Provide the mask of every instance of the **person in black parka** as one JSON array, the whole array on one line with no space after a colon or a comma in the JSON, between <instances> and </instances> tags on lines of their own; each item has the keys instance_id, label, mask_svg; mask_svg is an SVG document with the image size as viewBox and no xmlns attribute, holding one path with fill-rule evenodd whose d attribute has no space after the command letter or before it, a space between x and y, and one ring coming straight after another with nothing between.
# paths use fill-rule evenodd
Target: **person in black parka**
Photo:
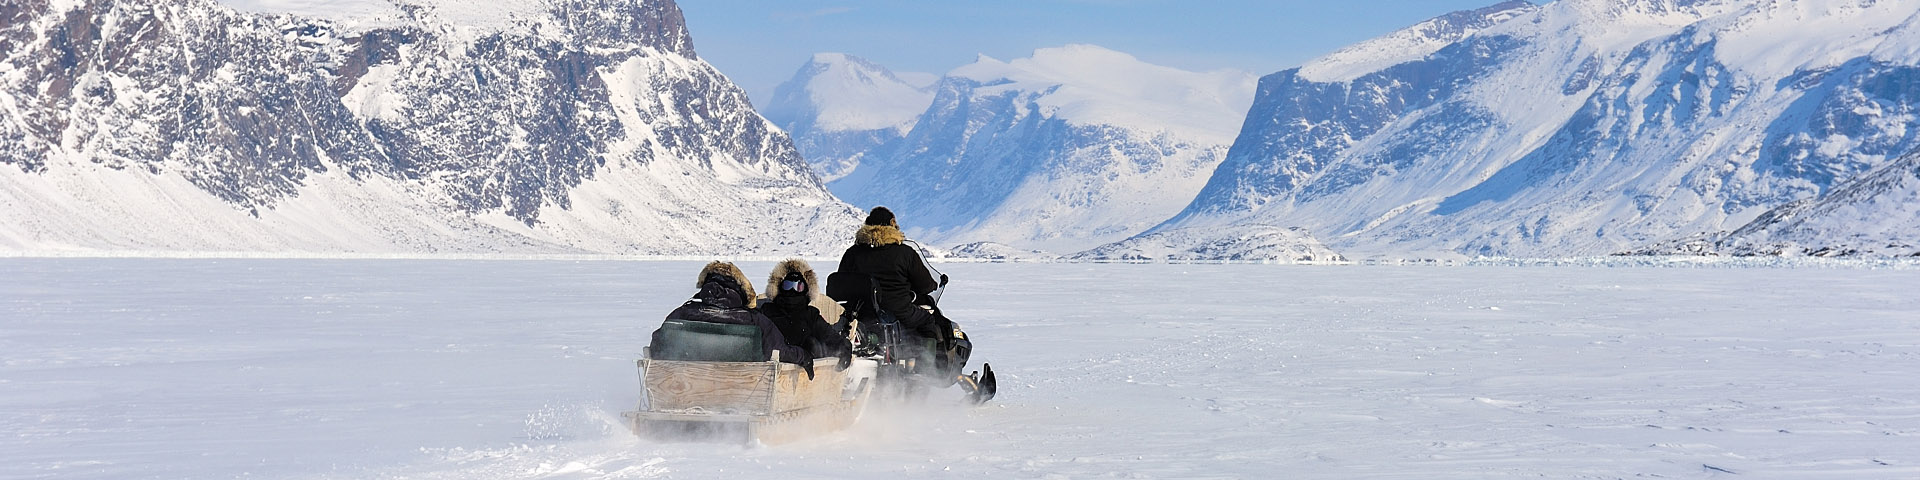
<instances>
[{"instance_id":1,"label":"person in black parka","mask_svg":"<svg viewBox=\"0 0 1920 480\"><path fill-rule=\"evenodd\" d=\"M939 314L932 298L927 296L941 286L915 248L905 244L906 238L899 228L893 213L885 207L875 207L855 237L855 244L845 251L839 265L838 272L851 272L867 276L874 284L879 308L893 315L908 330L922 337L940 341L939 350L946 350L952 341L952 323Z\"/></svg>"},{"instance_id":2,"label":"person in black parka","mask_svg":"<svg viewBox=\"0 0 1920 480\"><path fill-rule=\"evenodd\" d=\"M770 356L777 351L782 362L800 365L812 376L812 361L802 348L791 344L777 325L755 308L757 303L752 285L744 273L733 264L715 261L702 268L699 277L699 293L672 312L665 318L738 325L752 325L760 327L762 348ZM656 329L652 335L653 345L661 345L663 332Z\"/></svg>"},{"instance_id":3,"label":"person in black parka","mask_svg":"<svg viewBox=\"0 0 1920 480\"><path fill-rule=\"evenodd\" d=\"M766 299L760 302L759 310L774 322L790 342L806 349L810 358L838 358L843 369L851 361L851 345L847 336L827 320L830 316L822 311L823 306L833 311L831 318L838 320L840 307L825 296L813 270L804 260L790 259L776 265L768 280Z\"/></svg>"}]
</instances>

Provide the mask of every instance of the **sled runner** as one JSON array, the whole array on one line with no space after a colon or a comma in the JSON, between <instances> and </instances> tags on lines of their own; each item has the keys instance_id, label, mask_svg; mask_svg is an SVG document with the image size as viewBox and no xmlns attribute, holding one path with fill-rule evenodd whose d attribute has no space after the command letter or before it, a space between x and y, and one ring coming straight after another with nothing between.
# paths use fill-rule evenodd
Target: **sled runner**
<instances>
[{"instance_id":1,"label":"sled runner","mask_svg":"<svg viewBox=\"0 0 1920 480\"><path fill-rule=\"evenodd\" d=\"M849 368L840 371L837 359L814 359L811 379L802 367L774 359L753 361L752 347L743 340L759 338L753 326L707 324L670 320L667 328L672 329L677 345L656 353L651 347L637 364L643 393L637 410L623 413L634 434L662 440L727 441L744 440L772 446L847 427L858 418L870 393L875 370L871 361L856 360Z\"/></svg>"}]
</instances>

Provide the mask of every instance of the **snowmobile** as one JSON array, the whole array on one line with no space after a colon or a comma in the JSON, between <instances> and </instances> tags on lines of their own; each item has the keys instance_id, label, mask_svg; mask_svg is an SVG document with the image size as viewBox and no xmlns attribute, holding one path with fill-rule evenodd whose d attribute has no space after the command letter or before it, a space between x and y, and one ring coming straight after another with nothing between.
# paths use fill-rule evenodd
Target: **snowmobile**
<instances>
[{"instance_id":1,"label":"snowmobile","mask_svg":"<svg viewBox=\"0 0 1920 480\"><path fill-rule=\"evenodd\" d=\"M997 392L997 383L990 364L982 364L982 370L964 375L960 374L971 354L972 344L958 324L951 325L950 348L939 348L939 339L925 338L909 333L894 315L880 308L872 281L865 276L846 272L837 272L829 277L827 294L844 307L840 325L852 335L855 355L875 362L877 383L882 395L892 399L917 400L923 398L928 390L960 385L969 404L980 405L993 398ZM946 275L937 273L940 284L929 296L936 304L946 285Z\"/></svg>"}]
</instances>

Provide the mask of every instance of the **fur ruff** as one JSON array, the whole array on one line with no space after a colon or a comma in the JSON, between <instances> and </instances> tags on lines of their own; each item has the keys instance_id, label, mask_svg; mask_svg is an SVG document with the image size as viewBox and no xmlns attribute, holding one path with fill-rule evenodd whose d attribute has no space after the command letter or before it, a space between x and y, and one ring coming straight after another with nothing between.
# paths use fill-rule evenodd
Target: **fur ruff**
<instances>
[{"instance_id":1,"label":"fur ruff","mask_svg":"<svg viewBox=\"0 0 1920 480\"><path fill-rule=\"evenodd\" d=\"M808 286L809 304L819 310L826 321L831 324L837 324L843 308L825 294L825 285L820 282L813 269L805 260L795 258L786 260L777 264L769 276L763 297L770 300L779 294L779 285L789 273L800 272Z\"/></svg>"},{"instance_id":2,"label":"fur ruff","mask_svg":"<svg viewBox=\"0 0 1920 480\"><path fill-rule=\"evenodd\" d=\"M801 273L809 289L807 293L811 297L820 297L821 286L812 268L805 260L795 258L786 260L776 264L770 275L764 289L764 298L774 298L779 292L779 286L788 274L797 272Z\"/></svg>"},{"instance_id":3,"label":"fur ruff","mask_svg":"<svg viewBox=\"0 0 1920 480\"><path fill-rule=\"evenodd\" d=\"M696 280L695 287L697 289L702 287L709 276L716 274L726 274L737 281L746 297L745 303L748 308L757 308L757 298L753 293L755 289L746 274L736 266L728 262L714 261L705 266L701 271Z\"/></svg>"},{"instance_id":4,"label":"fur ruff","mask_svg":"<svg viewBox=\"0 0 1920 480\"><path fill-rule=\"evenodd\" d=\"M869 225L863 227L856 233L855 240L858 244L877 247L904 243L906 236L896 227L888 225Z\"/></svg>"}]
</instances>

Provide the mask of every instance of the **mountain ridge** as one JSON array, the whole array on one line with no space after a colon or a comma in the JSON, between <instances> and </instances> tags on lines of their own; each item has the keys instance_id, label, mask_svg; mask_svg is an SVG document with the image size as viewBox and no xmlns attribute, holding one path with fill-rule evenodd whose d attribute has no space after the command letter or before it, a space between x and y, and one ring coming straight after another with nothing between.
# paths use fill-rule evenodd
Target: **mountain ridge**
<instances>
[{"instance_id":1,"label":"mountain ridge","mask_svg":"<svg viewBox=\"0 0 1920 480\"><path fill-rule=\"evenodd\" d=\"M1192 204L1157 230L1241 224L1294 225L1328 236L1328 245L1350 256L1582 256L1632 251L1702 231L1730 231L1781 205L1829 194L1835 186L1881 167L1916 146L1916 136L1894 122L1914 109L1916 94L1901 83L1909 67L1877 60L1875 53L1912 51L1913 6L1881 2L1736 0L1619 2L1565 0L1527 10L1468 34L1427 56L1335 82L1316 82L1291 69L1262 78L1260 97L1227 160ZM1755 55L1765 51L1800 52L1804 55Z\"/></svg>"}]
</instances>

